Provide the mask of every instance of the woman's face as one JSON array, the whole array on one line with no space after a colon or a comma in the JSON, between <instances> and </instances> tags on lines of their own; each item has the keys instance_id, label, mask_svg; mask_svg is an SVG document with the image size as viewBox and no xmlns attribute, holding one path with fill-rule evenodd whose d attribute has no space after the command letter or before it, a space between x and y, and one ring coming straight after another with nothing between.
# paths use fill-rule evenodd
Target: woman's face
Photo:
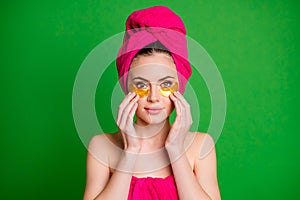
<instances>
[{"instance_id":1,"label":"woman's face","mask_svg":"<svg viewBox=\"0 0 300 200\"><path fill-rule=\"evenodd\" d=\"M144 126L150 124L156 124L164 122L169 116L174 109L174 105L168 96L168 92L163 92L177 87L175 87L178 82L178 78L175 64L174 63L172 57L164 53L154 53L151 55L147 55L145 56L141 55L135 58L130 66L130 70L128 74L128 88L142 89L139 91L145 91L147 92L140 93L141 97L138 101L138 107L136 113L137 120L136 123Z\"/></svg>"}]
</instances>

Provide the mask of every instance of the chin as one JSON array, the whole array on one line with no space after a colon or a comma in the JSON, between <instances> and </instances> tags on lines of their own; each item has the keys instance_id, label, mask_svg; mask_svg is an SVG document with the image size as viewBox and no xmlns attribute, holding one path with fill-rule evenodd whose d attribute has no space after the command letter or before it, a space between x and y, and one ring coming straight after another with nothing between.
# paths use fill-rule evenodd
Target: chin
<instances>
[{"instance_id":1,"label":"chin","mask_svg":"<svg viewBox=\"0 0 300 200\"><path fill-rule=\"evenodd\" d=\"M151 121L150 122L149 124L159 124L163 123L168 119L164 117L164 118L150 116Z\"/></svg>"}]
</instances>

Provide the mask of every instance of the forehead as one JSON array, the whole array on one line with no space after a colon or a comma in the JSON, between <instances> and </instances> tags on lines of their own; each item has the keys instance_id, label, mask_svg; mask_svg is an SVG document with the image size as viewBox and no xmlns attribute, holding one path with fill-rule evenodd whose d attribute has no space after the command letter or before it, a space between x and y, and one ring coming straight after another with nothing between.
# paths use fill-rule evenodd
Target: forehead
<instances>
[{"instance_id":1,"label":"forehead","mask_svg":"<svg viewBox=\"0 0 300 200\"><path fill-rule=\"evenodd\" d=\"M166 76L171 76L177 79L177 74L176 65L175 65L171 56L160 53L156 53L156 54L149 56L140 56L135 60L133 61L129 71L128 78L129 80L139 76L147 79L153 81L158 80Z\"/></svg>"},{"instance_id":2,"label":"forehead","mask_svg":"<svg viewBox=\"0 0 300 200\"><path fill-rule=\"evenodd\" d=\"M130 69L128 76L128 80L132 80L133 79L139 77L152 81L157 81L167 76L170 76L175 78L173 79L177 79L177 73L176 69L169 67L169 66L158 63L153 63L151 64L147 64L135 67L135 68Z\"/></svg>"}]
</instances>

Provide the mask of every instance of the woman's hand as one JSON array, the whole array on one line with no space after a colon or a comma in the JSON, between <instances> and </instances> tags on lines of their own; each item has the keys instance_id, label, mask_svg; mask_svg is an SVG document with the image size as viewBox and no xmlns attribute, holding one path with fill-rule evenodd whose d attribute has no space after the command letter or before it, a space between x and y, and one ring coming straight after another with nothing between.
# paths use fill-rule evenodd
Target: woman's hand
<instances>
[{"instance_id":1,"label":"woman's hand","mask_svg":"<svg viewBox=\"0 0 300 200\"><path fill-rule=\"evenodd\" d=\"M181 94L177 91L170 95L170 98L174 103L176 110L176 118L170 130L167 138L165 142L165 145L167 149L174 148L178 149L183 150L184 146L183 147L184 141L186 136L189 131L190 127L192 124L192 118L190 110L190 106L188 103Z\"/></svg>"},{"instance_id":2,"label":"woman's hand","mask_svg":"<svg viewBox=\"0 0 300 200\"><path fill-rule=\"evenodd\" d=\"M141 146L138 140L136 132L133 125L133 118L135 113L138 106L139 95L138 95L134 92L127 94L121 103L118 108L117 125L123 138L124 146L124 150L136 152L140 150Z\"/></svg>"}]
</instances>

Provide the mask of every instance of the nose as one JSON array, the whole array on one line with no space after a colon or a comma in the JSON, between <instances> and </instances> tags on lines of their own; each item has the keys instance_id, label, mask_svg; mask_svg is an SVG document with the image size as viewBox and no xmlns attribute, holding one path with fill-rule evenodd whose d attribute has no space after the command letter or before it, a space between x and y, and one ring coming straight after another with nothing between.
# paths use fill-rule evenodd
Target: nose
<instances>
[{"instance_id":1,"label":"nose","mask_svg":"<svg viewBox=\"0 0 300 200\"><path fill-rule=\"evenodd\" d=\"M149 102L155 102L159 101L159 96L158 96L159 94L157 86L155 84L151 84L150 89L150 91L148 97L147 97Z\"/></svg>"}]
</instances>

